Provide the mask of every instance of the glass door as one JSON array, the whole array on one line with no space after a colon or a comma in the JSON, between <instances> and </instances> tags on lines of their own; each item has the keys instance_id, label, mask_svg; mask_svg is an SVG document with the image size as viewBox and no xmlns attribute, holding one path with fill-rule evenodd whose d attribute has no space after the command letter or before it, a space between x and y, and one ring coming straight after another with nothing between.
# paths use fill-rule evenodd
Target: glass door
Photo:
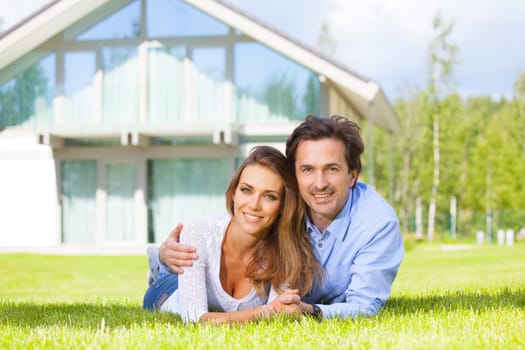
<instances>
[{"instance_id":1,"label":"glass door","mask_svg":"<svg viewBox=\"0 0 525 350\"><path fill-rule=\"evenodd\" d=\"M113 242L132 241L136 240L135 219L135 204L136 174L137 172L136 165L132 163L107 163L105 167L106 179L106 211L105 219L106 223L105 228L105 240Z\"/></svg>"},{"instance_id":2,"label":"glass door","mask_svg":"<svg viewBox=\"0 0 525 350\"><path fill-rule=\"evenodd\" d=\"M70 244L83 244L96 242L96 200L97 178L97 162L94 160L68 160L63 162L61 167L62 217L62 242Z\"/></svg>"},{"instance_id":3,"label":"glass door","mask_svg":"<svg viewBox=\"0 0 525 350\"><path fill-rule=\"evenodd\" d=\"M139 170L144 168L140 161L90 160L64 159L61 163L61 207L62 229L62 242L68 244L93 244L139 242L146 239L147 219L146 205L141 200L144 186L140 181Z\"/></svg>"}]
</instances>

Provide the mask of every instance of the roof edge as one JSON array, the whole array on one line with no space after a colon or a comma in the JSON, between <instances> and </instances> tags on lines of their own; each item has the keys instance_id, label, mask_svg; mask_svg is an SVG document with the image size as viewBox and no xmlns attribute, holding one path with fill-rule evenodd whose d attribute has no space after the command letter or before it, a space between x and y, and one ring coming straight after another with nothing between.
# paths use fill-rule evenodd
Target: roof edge
<instances>
[{"instance_id":1,"label":"roof edge","mask_svg":"<svg viewBox=\"0 0 525 350\"><path fill-rule=\"evenodd\" d=\"M222 1L212 0L184 0L185 2L215 18L240 30L249 36L271 48L285 56L290 58L302 64L313 71L325 76L333 81L344 80L346 84L354 89L356 93L361 95L366 98L372 98L372 92L368 89L368 84L371 80L355 73L348 68L323 55L315 50L304 45L284 34L259 21L228 4Z\"/></svg>"},{"instance_id":2,"label":"roof edge","mask_svg":"<svg viewBox=\"0 0 525 350\"><path fill-rule=\"evenodd\" d=\"M7 36L12 32L13 32L30 20L35 17L49 8L53 6L57 3L61 1L62 0L54 0L42 6L38 9L30 14L24 17L13 25L5 30L5 31L0 32L0 40Z\"/></svg>"},{"instance_id":3,"label":"roof edge","mask_svg":"<svg viewBox=\"0 0 525 350\"><path fill-rule=\"evenodd\" d=\"M83 16L97 8L110 0L92 0L88 1L80 0L57 0L43 7L38 11L27 17L1 36L0 41L0 69L4 68L25 54L51 38Z\"/></svg>"}]
</instances>

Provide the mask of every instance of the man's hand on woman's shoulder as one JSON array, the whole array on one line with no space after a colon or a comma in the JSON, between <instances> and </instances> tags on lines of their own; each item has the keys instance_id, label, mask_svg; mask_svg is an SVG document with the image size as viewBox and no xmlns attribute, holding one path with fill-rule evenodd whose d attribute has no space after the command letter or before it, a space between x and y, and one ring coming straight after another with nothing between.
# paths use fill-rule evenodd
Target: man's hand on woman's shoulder
<instances>
[{"instance_id":1,"label":"man's hand on woman's shoulder","mask_svg":"<svg viewBox=\"0 0 525 350\"><path fill-rule=\"evenodd\" d=\"M176 274L183 274L184 272L183 266L193 266L193 260L197 260L198 258L195 247L184 245L179 243L180 234L183 228L183 224L179 223L174 230L172 230L166 239L161 245L159 251L160 260Z\"/></svg>"}]
</instances>

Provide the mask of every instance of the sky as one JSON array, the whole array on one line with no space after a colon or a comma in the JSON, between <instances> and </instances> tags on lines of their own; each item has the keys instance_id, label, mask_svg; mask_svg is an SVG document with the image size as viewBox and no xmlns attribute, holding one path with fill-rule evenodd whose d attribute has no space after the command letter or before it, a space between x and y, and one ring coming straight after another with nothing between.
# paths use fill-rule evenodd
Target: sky
<instances>
[{"instance_id":1,"label":"sky","mask_svg":"<svg viewBox=\"0 0 525 350\"><path fill-rule=\"evenodd\" d=\"M525 71L525 1L519 0L344 0L222 0L257 18L262 22L309 46L316 47L322 23L326 23L334 41L332 57L354 71L379 83L390 100L406 95L412 90L425 87L428 76L429 44L435 34L432 28L432 20L438 13L445 22L455 24L449 40L459 48L459 62L454 71L454 88L464 97L481 95L495 98L512 97L513 85L520 73ZM0 17L4 20L0 29L5 30L50 1L48 0L0 0Z\"/></svg>"}]
</instances>

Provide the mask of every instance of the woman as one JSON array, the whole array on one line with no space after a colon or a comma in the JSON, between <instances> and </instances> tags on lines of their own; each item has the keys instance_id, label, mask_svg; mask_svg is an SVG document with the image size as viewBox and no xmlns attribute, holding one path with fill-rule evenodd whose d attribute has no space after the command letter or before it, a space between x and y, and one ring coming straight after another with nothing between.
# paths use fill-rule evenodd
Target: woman
<instances>
[{"instance_id":1,"label":"woman","mask_svg":"<svg viewBox=\"0 0 525 350\"><path fill-rule=\"evenodd\" d=\"M179 288L154 304L158 309L179 314L184 321L243 322L278 312L295 312L299 309L280 302L282 297L295 298L299 302L299 295L303 295L311 289L317 276L321 274L321 268L314 256L310 241L304 231L304 207L298 191L295 178L284 155L272 147L260 146L255 148L235 173L225 193L228 214L212 220L186 225L181 235L181 243L196 246L200 258L178 278ZM156 287L155 282L146 293L144 308L152 308L146 301ZM159 281L164 284L170 278L161 277ZM178 287L174 285L170 293Z\"/></svg>"}]
</instances>

